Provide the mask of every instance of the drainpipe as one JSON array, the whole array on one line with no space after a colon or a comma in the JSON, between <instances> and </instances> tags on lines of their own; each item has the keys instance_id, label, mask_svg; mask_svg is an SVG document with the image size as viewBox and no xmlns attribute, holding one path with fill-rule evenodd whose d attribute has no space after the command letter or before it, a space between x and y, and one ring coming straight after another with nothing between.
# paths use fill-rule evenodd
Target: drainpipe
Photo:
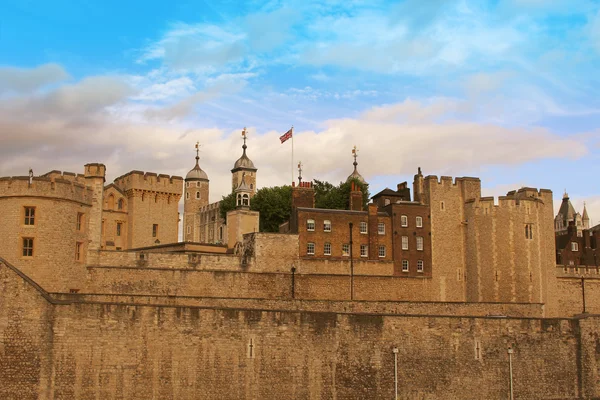
<instances>
[{"instance_id":1,"label":"drainpipe","mask_svg":"<svg viewBox=\"0 0 600 400\"><path fill-rule=\"evenodd\" d=\"M508 352L509 362L509 378L510 396L510 400L514 400L513 378L512 361L512 359L513 349L509 347L507 351Z\"/></svg>"},{"instance_id":2,"label":"drainpipe","mask_svg":"<svg viewBox=\"0 0 600 400\"><path fill-rule=\"evenodd\" d=\"M353 254L353 242L352 237L353 223L351 222L349 223L350 239L350 271L351 283L350 281L351 289L351 300L354 300L354 275Z\"/></svg>"},{"instance_id":3,"label":"drainpipe","mask_svg":"<svg viewBox=\"0 0 600 400\"><path fill-rule=\"evenodd\" d=\"M392 349L394 356L394 374L395 394L395 400L398 400L398 349L399 348L395 347Z\"/></svg>"}]
</instances>

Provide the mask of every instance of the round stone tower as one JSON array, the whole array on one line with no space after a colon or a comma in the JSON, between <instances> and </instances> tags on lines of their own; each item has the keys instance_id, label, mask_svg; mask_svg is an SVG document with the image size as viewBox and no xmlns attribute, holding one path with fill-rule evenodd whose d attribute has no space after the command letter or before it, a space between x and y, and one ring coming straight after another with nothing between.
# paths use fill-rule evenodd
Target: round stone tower
<instances>
[{"instance_id":1,"label":"round stone tower","mask_svg":"<svg viewBox=\"0 0 600 400\"><path fill-rule=\"evenodd\" d=\"M198 241L200 224L198 213L201 207L208 205L209 199L209 180L207 174L199 167L199 145L197 142L196 147L196 163L193 169L189 171L185 178L184 197L183 241Z\"/></svg>"}]
</instances>

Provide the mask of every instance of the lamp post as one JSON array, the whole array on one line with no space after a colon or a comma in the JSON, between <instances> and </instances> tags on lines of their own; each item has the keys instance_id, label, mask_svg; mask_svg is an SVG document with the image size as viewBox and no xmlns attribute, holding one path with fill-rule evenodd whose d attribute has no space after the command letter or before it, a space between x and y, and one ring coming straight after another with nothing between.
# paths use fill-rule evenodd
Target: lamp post
<instances>
[{"instance_id":1,"label":"lamp post","mask_svg":"<svg viewBox=\"0 0 600 400\"><path fill-rule=\"evenodd\" d=\"M394 374L395 394L395 398L393 399L397 400L398 398L398 366L397 362L398 352L398 347L393 347L392 351L394 355Z\"/></svg>"},{"instance_id":2,"label":"lamp post","mask_svg":"<svg viewBox=\"0 0 600 400\"><path fill-rule=\"evenodd\" d=\"M514 400L513 381L512 360L513 349L510 346L507 350L508 355L509 359L509 380L510 396L510 400Z\"/></svg>"},{"instance_id":3,"label":"lamp post","mask_svg":"<svg viewBox=\"0 0 600 400\"><path fill-rule=\"evenodd\" d=\"M351 221L349 224L349 229L350 239L349 243L350 247L350 283L351 289L350 287L351 295L351 300L354 300L354 276L353 255L353 243L352 236L353 224Z\"/></svg>"}]
</instances>

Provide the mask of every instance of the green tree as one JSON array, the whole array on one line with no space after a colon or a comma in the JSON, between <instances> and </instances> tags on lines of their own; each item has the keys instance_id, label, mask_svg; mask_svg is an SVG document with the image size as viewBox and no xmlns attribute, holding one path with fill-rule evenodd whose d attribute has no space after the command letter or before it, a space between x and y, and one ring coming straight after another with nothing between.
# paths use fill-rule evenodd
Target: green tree
<instances>
[{"instance_id":1,"label":"green tree","mask_svg":"<svg viewBox=\"0 0 600 400\"><path fill-rule=\"evenodd\" d=\"M329 182L314 180L313 185L315 189L315 208L334 209L349 209L350 203L350 199L351 183L354 182L356 186L361 189L363 197L363 209L366 209L370 196L367 183L362 183L356 179L344 182L340 182L339 186L334 186Z\"/></svg>"},{"instance_id":2,"label":"green tree","mask_svg":"<svg viewBox=\"0 0 600 400\"><path fill-rule=\"evenodd\" d=\"M262 232L279 232L279 225L289 220L291 213L291 186L286 186L277 187L267 187L259 189L251 200L251 209L260 212L259 229Z\"/></svg>"},{"instance_id":3,"label":"green tree","mask_svg":"<svg viewBox=\"0 0 600 400\"><path fill-rule=\"evenodd\" d=\"M223 196L221 201L220 204L220 215L222 219L225 219L228 212L236 208L236 197L234 192L233 192L226 196Z\"/></svg>"}]
</instances>

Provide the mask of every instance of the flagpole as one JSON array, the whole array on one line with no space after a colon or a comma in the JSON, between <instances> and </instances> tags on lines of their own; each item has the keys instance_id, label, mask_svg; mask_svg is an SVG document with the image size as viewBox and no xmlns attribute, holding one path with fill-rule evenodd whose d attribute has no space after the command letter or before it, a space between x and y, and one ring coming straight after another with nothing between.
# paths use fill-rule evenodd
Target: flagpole
<instances>
[{"instance_id":1,"label":"flagpole","mask_svg":"<svg viewBox=\"0 0 600 400\"><path fill-rule=\"evenodd\" d=\"M292 149L291 168L291 177L292 179L290 184L293 184L294 180L294 141L293 126L291 127Z\"/></svg>"}]
</instances>

